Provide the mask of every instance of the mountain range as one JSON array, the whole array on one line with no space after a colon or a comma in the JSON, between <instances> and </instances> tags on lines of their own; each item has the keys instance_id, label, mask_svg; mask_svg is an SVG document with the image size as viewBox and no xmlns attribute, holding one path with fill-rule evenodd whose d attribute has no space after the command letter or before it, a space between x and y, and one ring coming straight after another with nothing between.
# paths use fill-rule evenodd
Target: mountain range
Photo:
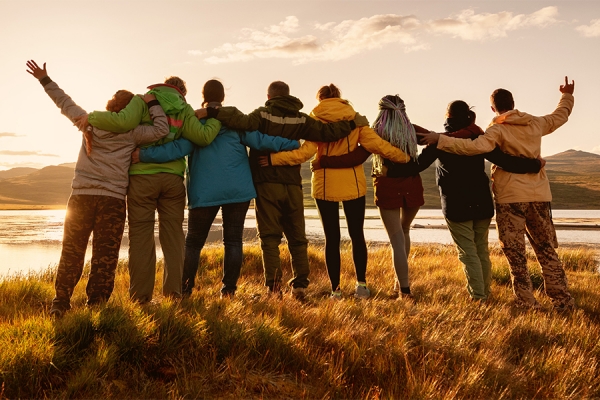
<instances>
[{"instance_id":1,"label":"mountain range","mask_svg":"<svg viewBox=\"0 0 600 400\"><path fill-rule=\"evenodd\" d=\"M549 177L553 198L552 205L554 209L600 209L600 155L576 150L569 150L546 158L547 163L545 168ZM6 209L13 205L23 208L29 206L55 206L66 205L71 189L71 183L74 171L74 163L70 163L36 169L32 168L15 168L5 171L0 171L0 206ZM435 164L421 173L425 194L425 208L440 208L439 192L435 180ZM302 167L303 185L306 207L314 207L314 201L310 195L310 173L309 163L304 163ZM373 192L370 174L371 164L370 160L364 164L368 187L367 206L373 206Z\"/></svg>"}]
</instances>

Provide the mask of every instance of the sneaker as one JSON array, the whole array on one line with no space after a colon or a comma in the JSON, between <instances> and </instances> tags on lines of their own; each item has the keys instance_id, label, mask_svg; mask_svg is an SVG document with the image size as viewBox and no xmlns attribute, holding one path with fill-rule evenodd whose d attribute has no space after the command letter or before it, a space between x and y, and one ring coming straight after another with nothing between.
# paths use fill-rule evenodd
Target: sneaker
<instances>
[{"instance_id":1,"label":"sneaker","mask_svg":"<svg viewBox=\"0 0 600 400\"><path fill-rule=\"evenodd\" d=\"M400 285L398 281L399 280L395 280L395 281L392 293L392 298L400 298Z\"/></svg>"},{"instance_id":2,"label":"sneaker","mask_svg":"<svg viewBox=\"0 0 600 400\"><path fill-rule=\"evenodd\" d=\"M342 293L340 289L338 289L336 290L331 292L330 299L330 300L334 301L338 301L342 300Z\"/></svg>"},{"instance_id":3,"label":"sneaker","mask_svg":"<svg viewBox=\"0 0 600 400\"><path fill-rule=\"evenodd\" d=\"M398 300L413 302L415 301L414 295L410 293L404 293L400 292L399 295Z\"/></svg>"},{"instance_id":4,"label":"sneaker","mask_svg":"<svg viewBox=\"0 0 600 400\"><path fill-rule=\"evenodd\" d=\"M293 288L291 292L291 297L295 299L295 300L302 301L306 300L306 297L305 288L297 287L299 288Z\"/></svg>"},{"instance_id":5,"label":"sneaker","mask_svg":"<svg viewBox=\"0 0 600 400\"><path fill-rule=\"evenodd\" d=\"M357 282L354 296L355 298L364 299L368 299L370 296L370 291L367 287L365 282Z\"/></svg>"}]
</instances>

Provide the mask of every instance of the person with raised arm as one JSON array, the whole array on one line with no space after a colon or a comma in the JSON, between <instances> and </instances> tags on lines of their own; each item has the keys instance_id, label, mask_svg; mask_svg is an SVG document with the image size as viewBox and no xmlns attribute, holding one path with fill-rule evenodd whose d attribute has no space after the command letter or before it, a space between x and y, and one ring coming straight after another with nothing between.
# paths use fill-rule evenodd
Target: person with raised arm
<instances>
[{"instance_id":1,"label":"person with raised arm","mask_svg":"<svg viewBox=\"0 0 600 400\"><path fill-rule=\"evenodd\" d=\"M154 232L155 214L158 213L158 223L159 239L164 257L164 268L162 293L164 297L177 299L181 297L181 287L184 258L184 244L185 240L183 226L186 197L186 190L183 182L186 165L183 157L164 163L137 163L132 165L129 172L130 183L127 195L129 238L130 246L129 250L130 298L142 304L150 302L153 297L156 269L156 252ZM149 86L150 92L155 95L168 117L170 131L168 136L154 144L159 145L183 137L200 146L208 146L217 135L222 124L214 119L209 119L203 124L196 117L193 109L186 101L187 88L185 82L180 77L172 76L166 79L164 83ZM143 102L134 100L118 113L95 111L82 119L81 130L88 123L95 127L118 133L124 132L139 124L149 124L148 109Z\"/></svg>"},{"instance_id":2,"label":"person with raised arm","mask_svg":"<svg viewBox=\"0 0 600 400\"><path fill-rule=\"evenodd\" d=\"M558 244L551 214L551 204L552 197L548 178L544 167L536 174L515 174L504 169L492 167L493 190L496 206L496 222L501 246L510 266L512 283L517 306L536 309L542 307L534 296L531 279L527 267L525 236L527 236L541 266L546 294L551 298L555 311L569 311L574 309L574 300L568 290L566 274L555 250ZM484 133L473 140L455 138L435 133L421 134L423 143L436 144L438 149L457 154L472 155L487 153L498 147L508 154L530 158L540 157L542 137L553 132L566 123L574 105L574 80L571 84L565 76L565 84L558 87L562 95L556 110L546 116L536 117L515 109L513 96L508 90L498 89L493 92L490 98L492 110L497 114Z\"/></svg>"},{"instance_id":3,"label":"person with raised arm","mask_svg":"<svg viewBox=\"0 0 600 400\"><path fill-rule=\"evenodd\" d=\"M413 156L409 162L398 164L384 158L383 163L373 163L375 203L379 209L382 221L390 239L397 278L394 292L400 297L413 298L408 285L408 255L410 251L410 225L417 211L409 207L417 201L423 204L423 188L419 174L437 160L436 177L440 192L442 211L455 244L467 279L467 290L473 300L485 301L489 297L491 278L491 264L488 247L488 229L494 212L488 177L485 171L484 157L509 171L517 173L538 173L541 167L541 161L507 155L498 148L488 154L476 156L461 156L440 151L433 145L424 149L417 157ZM399 97L387 95L380 104L380 113L374 124L375 131L386 139L396 142L409 140L401 138L410 134L408 117L388 115L394 112L403 111L403 103ZM445 124L446 134L454 137L473 138L484 133L475 123L476 115L464 101L458 100L448 104ZM356 156L351 153L341 156L321 157L319 164L324 168L342 168L357 162L364 154L356 150ZM420 126L412 124L416 132L424 133L429 132ZM402 232L405 239L402 243Z\"/></svg>"},{"instance_id":4,"label":"person with raised arm","mask_svg":"<svg viewBox=\"0 0 600 400\"><path fill-rule=\"evenodd\" d=\"M133 101L143 101L147 106L153 126L138 126L124 134L117 134L92 127L88 128L89 133L88 137L94 150L91 154L87 155L85 139L82 144L76 164L71 193L67 206L61 255L55 282L56 295L53 300L50 315L58 318L71 308L70 300L75 287L82 275L85 254L90 236L93 232L91 269L86 290L88 307L107 302L113 291L116 267L125 223L126 208L125 199L129 182L128 172L131 161L131 154L138 146L154 142L168 135L169 129L166 115L154 95L149 94L139 97L120 89L107 104L107 111L118 112L129 103ZM26 62L28 68L27 72L40 81L45 91L65 116L74 122L81 116L87 116L87 112L77 105L48 75L45 62L41 69L34 60Z\"/></svg>"}]
</instances>

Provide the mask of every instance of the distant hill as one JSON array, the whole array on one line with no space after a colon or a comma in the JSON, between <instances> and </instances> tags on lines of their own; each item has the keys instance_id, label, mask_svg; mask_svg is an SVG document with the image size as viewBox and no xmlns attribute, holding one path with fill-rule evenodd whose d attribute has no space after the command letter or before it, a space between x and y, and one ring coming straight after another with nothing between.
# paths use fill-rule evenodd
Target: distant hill
<instances>
[{"instance_id":1,"label":"distant hill","mask_svg":"<svg viewBox=\"0 0 600 400\"><path fill-rule=\"evenodd\" d=\"M71 189L71 182L73 178L74 168L59 166L49 166L25 175L5 179L0 182L0 204L39 205L66 205Z\"/></svg>"},{"instance_id":2,"label":"distant hill","mask_svg":"<svg viewBox=\"0 0 600 400\"><path fill-rule=\"evenodd\" d=\"M37 169L35 168L19 167L18 168L14 168L9 170L4 171L0 171L0 180L4 180L4 179L16 177L30 174L31 173L37 171Z\"/></svg>"},{"instance_id":3,"label":"distant hill","mask_svg":"<svg viewBox=\"0 0 600 400\"><path fill-rule=\"evenodd\" d=\"M569 150L546 158L547 163L545 168L549 177L553 197L552 208L557 209L600 209L600 155L576 150ZM74 162L57 166L52 166L37 170L30 168L17 168L0 172L0 204L35 205L66 205L71 189L71 183L74 171ZM440 209L440 204L438 187L435 182L435 164L420 174L424 185L425 204L423 208ZM311 175L309 163L302 164L301 172L303 179L304 202L306 207L315 207L314 199L310 196L311 185L310 181ZM374 207L371 172L371 159L363 165L367 179L367 207Z\"/></svg>"},{"instance_id":4,"label":"distant hill","mask_svg":"<svg viewBox=\"0 0 600 400\"><path fill-rule=\"evenodd\" d=\"M553 197L552 208L557 209L600 209L600 155L576 150L569 150L546 158L547 163L545 168L549 177ZM425 204L422 208L435 209L441 208L438 187L435 181L435 163L421 173L424 189ZM303 186L305 206L310 207L315 207L314 199L310 196L310 179L311 175L309 162L302 165ZM367 195L367 207L374 207L372 186L371 169L371 160L369 159L363 166L367 179L368 190ZM491 166L486 163L488 175Z\"/></svg>"}]
</instances>

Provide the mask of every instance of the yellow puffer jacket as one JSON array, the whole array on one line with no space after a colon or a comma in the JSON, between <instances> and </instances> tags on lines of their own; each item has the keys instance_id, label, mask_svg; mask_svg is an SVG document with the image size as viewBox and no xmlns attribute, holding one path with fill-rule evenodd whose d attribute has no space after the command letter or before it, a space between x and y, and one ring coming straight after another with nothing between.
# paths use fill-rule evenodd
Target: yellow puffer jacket
<instances>
[{"instance_id":1,"label":"yellow puffer jacket","mask_svg":"<svg viewBox=\"0 0 600 400\"><path fill-rule=\"evenodd\" d=\"M322 155L333 156L344 155L354 150L359 143L369 152L381 155L385 158L397 163L405 163L411 159L402 151L381 138L370 127L358 127L350 133L350 135L336 142L327 143L319 142L305 142L298 150L277 153L271 155L271 165L296 165L306 161L314 155L319 159ZM356 199L366 195L366 181L363 166L359 165L351 168L342 168L336 169L326 168L313 171L312 180L312 196L317 199L337 202ZM327 123L343 120L353 120L356 113L348 101L338 98L324 99L312 110L311 117Z\"/></svg>"}]
</instances>

